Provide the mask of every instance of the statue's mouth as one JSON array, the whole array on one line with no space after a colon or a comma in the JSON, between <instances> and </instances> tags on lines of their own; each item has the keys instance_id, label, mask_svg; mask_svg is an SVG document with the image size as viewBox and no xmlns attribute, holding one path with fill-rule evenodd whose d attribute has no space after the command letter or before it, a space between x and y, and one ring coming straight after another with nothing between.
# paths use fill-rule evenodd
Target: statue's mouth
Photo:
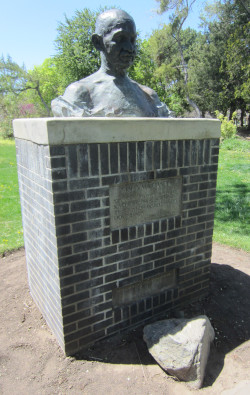
<instances>
[{"instance_id":1,"label":"statue's mouth","mask_svg":"<svg viewBox=\"0 0 250 395\"><path fill-rule=\"evenodd\" d=\"M132 54L126 53L122 53L120 56L120 58L121 60L126 62L129 63L133 62L134 60L134 55Z\"/></svg>"}]
</instances>

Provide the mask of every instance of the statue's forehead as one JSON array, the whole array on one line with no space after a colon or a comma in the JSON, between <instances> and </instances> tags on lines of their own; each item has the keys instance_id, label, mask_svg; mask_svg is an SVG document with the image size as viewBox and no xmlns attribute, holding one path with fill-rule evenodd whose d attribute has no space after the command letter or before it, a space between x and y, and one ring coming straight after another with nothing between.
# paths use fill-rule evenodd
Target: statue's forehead
<instances>
[{"instance_id":1,"label":"statue's forehead","mask_svg":"<svg viewBox=\"0 0 250 395\"><path fill-rule=\"evenodd\" d=\"M125 13L120 13L112 12L108 13L109 12L102 14L98 17L97 22L96 29L96 33L101 34L106 34L115 29L127 27L133 28L131 29L136 30L135 23L132 17Z\"/></svg>"},{"instance_id":2,"label":"statue's forehead","mask_svg":"<svg viewBox=\"0 0 250 395\"><path fill-rule=\"evenodd\" d=\"M113 24L108 24L110 25L106 26L104 31L103 34L107 34L111 32L123 31L132 32L135 34L136 34L136 28L134 23L130 20L127 20L123 21L117 22Z\"/></svg>"}]
</instances>

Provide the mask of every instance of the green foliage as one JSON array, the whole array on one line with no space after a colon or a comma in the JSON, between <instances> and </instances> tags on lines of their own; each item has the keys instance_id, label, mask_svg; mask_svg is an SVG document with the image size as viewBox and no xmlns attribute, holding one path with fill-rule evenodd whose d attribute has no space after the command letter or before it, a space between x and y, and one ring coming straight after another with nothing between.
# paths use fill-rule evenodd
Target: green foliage
<instances>
[{"instance_id":1,"label":"green foliage","mask_svg":"<svg viewBox=\"0 0 250 395\"><path fill-rule=\"evenodd\" d=\"M71 82L79 80L97 71L100 66L100 58L99 53L95 48L92 43L91 37L94 32L96 17L101 12L93 12L86 8L81 11L77 10L72 18L67 18L66 14L64 23L61 22L58 27L58 35L56 41L55 40L57 54L55 57L58 67L64 79L63 83L64 87L68 86Z\"/></svg>"},{"instance_id":2,"label":"green foliage","mask_svg":"<svg viewBox=\"0 0 250 395\"><path fill-rule=\"evenodd\" d=\"M155 0L160 3L160 8L157 12L162 13L168 11L173 11L172 15L170 15L170 19L171 23L169 25L170 34L174 42L178 52L179 58L179 62L178 66L182 82L183 97L185 97L186 101L195 111L197 117L201 117L201 112L194 99L190 94L191 92L189 86L189 71L188 62L185 58L186 45L185 40L187 34L183 35L183 26L188 17L193 5L197 0Z\"/></svg>"},{"instance_id":3,"label":"green foliage","mask_svg":"<svg viewBox=\"0 0 250 395\"><path fill-rule=\"evenodd\" d=\"M53 98L59 94L60 90L60 74L55 65L51 59L46 59L42 65L35 67L32 71L27 71L24 66L20 66L16 63L8 55L7 59L1 58L0 61L0 135L6 138L13 136L12 127L12 121L14 118L27 117L40 117L50 115L50 103Z\"/></svg>"},{"instance_id":4,"label":"green foliage","mask_svg":"<svg viewBox=\"0 0 250 395\"><path fill-rule=\"evenodd\" d=\"M249 22L235 27L234 31L229 37L227 43L227 47L225 52L226 60L226 66L229 80L234 87L234 98L239 100L241 99L246 103L247 109L249 109L250 97L250 66L249 68L250 52L249 50L250 46L250 32L249 30L250 26L250 22Z\"/></svg>"},{"instance_id":5,"label":"green foliage","mask_svg":"<svg viewBox=\"0 0 250 395\"><path fill-rule=\"evenodd\" d=\"M204 64L204 77L202 82L202 73L199 74L195 85L200 88L200 92L204 91L205 84L208 84L209 90L212 94L208 96L209 102L209 109L211 113L217 109L224 114L229 110L231 115L237 109L241 109L243 116L247 108L249 101L249 89L250 85L249 74L249 15L241 0L227 0L224 2L217 1L213 7L214 14L212 19L205 20L207 51L203 54L202 48L198 51L196 55L199 62ZM211 6L209 12L209 18L211 18ZM208 62L204 62L207 56Z\"/></svg>"},{"instance_id":6,"label":"green foliage","mask_svg":"<svg viewBox=\"0 0 250 395\"><path fill-rule=\"evenodd\" d=\"M235 125L233 120L228 120L227 116L222 116L224 115L218 112L220 111L215 111L217 119L219 119L221 122L221 133L222 139L229 139L236 136L237 130L237 126ZM235 113L237 112L233 113L233 119L236 117L237 113Z\"/></svg>"},{"instance_id":7,"label":"green foliage","mask_svg":"<svg viewBox=\"0 0 250 395\"><path fill-rule=\"evenodd\" d=\"M187 87L185 86L184 75L182 65L181 56L178 47L178 43L173 36L172 26L170 23L169 25L165 25L160 29L153 32L148 41L148 51L151 61L154 65L154 84L153 86L162 100L167 103L171 110L173 110L177 116L182 116L185 111L189 109L189 105L186 99ZM192 48L196 40L197 34L195 30L189 28L180 32L180 37L181 37L184 62L187 64L189 62L192 52Z\"/></svg>"},{"instance_id":8,"label":"green foliage","mask_svg":"<svg viewBox=\"0 0 250 395\"><path fill-rule=\"evenodd\" d=\"M63 94L64 90L63 79L57 64L55 60L51 58L46 58L42 64L33 68L29 73L32 79L32 80L36 80L39 85L40 94L46 104L47 108L50 108L51 102L53 99L61 94ZM39 108L40 116L47 116L48 112L36 91L32 90L29 90L26 95L27 99L32 103L36 104L36 107Z\"/></svg>"}]
</instances>

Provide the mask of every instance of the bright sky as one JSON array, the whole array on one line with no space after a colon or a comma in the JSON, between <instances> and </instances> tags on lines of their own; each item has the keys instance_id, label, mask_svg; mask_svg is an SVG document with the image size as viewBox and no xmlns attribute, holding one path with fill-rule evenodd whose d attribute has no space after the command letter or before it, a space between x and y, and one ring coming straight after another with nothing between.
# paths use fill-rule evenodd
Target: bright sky
<instances>
[{"instance_id":1,"label":"bright sky","mask_svg":"<svg viewBox=\"0 0 250 395\"><path fill-rule=\"evenodd\" d=\"M81 10L85 8L95 11L99 10L100 6L118 6L126 11L133 17L142 38L148 35L161 24L168 23L167 14L157 15L155 11L159 4L154 0L48 0L3 0L0 9L0 56L9 54L15 62L20 65L24 64L28 70L35 65L41 65L46 58L55 55L54 41L57 35L57 27L59 22L65 22L64 14L71 19L76 10ZM189 16L187 25L198 30L200 10L204 4L205 0L197 0L193 8L193 13Z\"/></svg>"}]
</instances>

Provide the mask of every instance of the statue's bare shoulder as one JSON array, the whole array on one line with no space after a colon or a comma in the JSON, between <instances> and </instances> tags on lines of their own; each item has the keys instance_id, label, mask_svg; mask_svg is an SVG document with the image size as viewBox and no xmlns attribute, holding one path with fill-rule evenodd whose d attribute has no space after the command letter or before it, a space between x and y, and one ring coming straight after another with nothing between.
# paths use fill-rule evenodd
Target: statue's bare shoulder
<instances>
[{"instance_id":1,"label":"statue's bare shoulder","mask_svg":"<svg viewBox=\"0 0 250 395\"><path fill-rule=\"evenodd\" d=\"M67 87L63 96L65 100L69 100L75 102L76 102L89 99L91 95L91 91L93 87L93 75L87 77L76 82L72 83Z\"/></svg>"},{"instance_id":2,"label":"statue's bare shoulder","mask_svg":"<svg viewBox=\"0 0 250 395\"><path fill-rule=\"evenodd\" d=\"M146 95L149 100L152 101L157 108L158 110L158 116L161 117L170 117L174 116L174 113L170 112L168 108L165 103L162 103L159 98L159 97L155 91L149 87L148 87L144 85L138 84L139 86Z\"/></svg>"},{"instance_id":3,"label":"statue's bare shoulder","mask_svg":"<svg viewBox=\"0 0 250 395\"><path fill-rule=\"evenodd\" d=\"M144 85L138 84L140 87L146 94L148 96L154 101L158 99L159 100L157 93L152 89L151 88Z\"/></svg>"},{"instance_id":4,"label":"statue's bare shoulder","mask_svg":"<svg viewBox=\"0 0 250 395\"><path fill-rule=\"evenodd\" d=\"M52 108L54 115L59 116L88 116L89 112L92 107L92 102L91 95L93 87L93 74L83 79L70 84L66 89L63 95L59 97L52 101Z\"/></svg>"}]
</instances>

